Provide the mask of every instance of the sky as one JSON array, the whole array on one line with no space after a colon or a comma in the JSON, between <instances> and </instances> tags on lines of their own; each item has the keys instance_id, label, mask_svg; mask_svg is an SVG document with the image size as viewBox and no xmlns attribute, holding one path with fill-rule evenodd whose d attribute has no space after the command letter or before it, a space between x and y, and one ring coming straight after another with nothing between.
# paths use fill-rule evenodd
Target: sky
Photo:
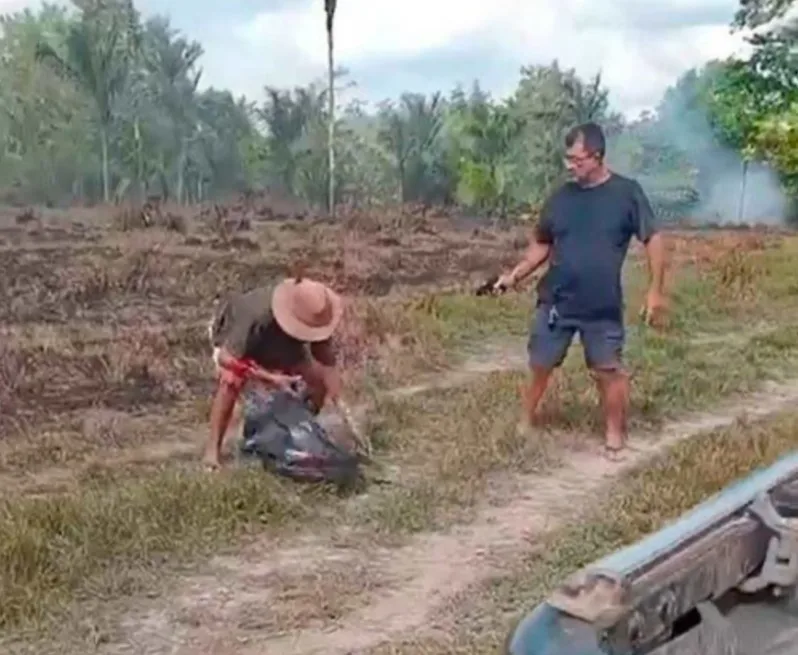
<instances>
[{"instance_id":1,"label":"sky","mask_svg":"<svg viewBox=\"0 0 798 655\"><path fill-rule=\"evenodd\" d=\"M549 64L553 59L587 77L601 71L613 108L631 117L655 106L665 89L683 72L708 60L744 52L742 37L730 33L729 25L739 0L480 0L339 0L335 22L336 65L347 69L356 86L346 92L348 97L374 102L397 97L402 91L450 91L458 82L469 88L474 78L497 99L510 94L516 86L522 65ZM226 88L255 100L262 99L264 85L287 87L302 85L325 76L326 58L323 0L139 0L135 3L144 16L159 14L170 16L172 25L204 46L202 86ZM41 0L0 0L0 13L37 6Z\"/></svg>"}]
</instances>

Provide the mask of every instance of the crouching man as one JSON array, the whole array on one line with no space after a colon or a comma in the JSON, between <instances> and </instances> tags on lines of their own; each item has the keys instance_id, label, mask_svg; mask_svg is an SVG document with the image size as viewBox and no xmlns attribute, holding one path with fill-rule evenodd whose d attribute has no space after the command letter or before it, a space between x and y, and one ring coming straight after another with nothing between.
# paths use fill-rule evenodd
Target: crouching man
<instances>
[{"instance_id":1,"label":"crouching man","mask_svg":"<svg viewBox=\"0 0 798 655\"><path fill-rule=\"evenodd\" d=\"M341 297L322 283L308 279L286 279L272 288L261 288L234 294L219 308L209 328L218 378L218 385L211 409L210 430L203 460L208 469L219 469L221 447L240 393L247 382L253 382L271 389L291 390L294 383L302 379L307 386L315 411L319 412L327 401L337 401L341 390L341 378L336 359L333 337L342 317L343 305Z\"/></svg>"}]
</instances>

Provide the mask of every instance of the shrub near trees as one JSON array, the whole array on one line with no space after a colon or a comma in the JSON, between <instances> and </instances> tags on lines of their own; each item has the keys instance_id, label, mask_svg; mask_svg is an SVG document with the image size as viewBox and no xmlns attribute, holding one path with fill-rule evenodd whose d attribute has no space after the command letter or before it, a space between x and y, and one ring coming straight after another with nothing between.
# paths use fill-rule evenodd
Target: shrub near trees
<instances>
[{"instance_id":1,"label":"shrub near trees","mask_svg":"<svg viewBox=\"0 0 798 655\"><path fill-rule=\"evenodd\" d=\"M255 102L219 89L200 90L202 46L174 29L164 17L142 18L130 0L76 0L69 9L53 5L3 16L0 43L0 186L5 202L61 204L107 201L156 195L180 203L199 202L247 190L271 189L326 210L333 195L337 202L366 208L404 201L456 204L469 211L498 217L533 211L551 187L562 179L561 140L565 128L592 119L606 126L613 166L640 178L661 215L676 218L688 212L733 219L734 206L713 207L715 195L729 199L728 184L741 188L748 172L774 170L775 192L798 198L798 22L783 18L791 3L781 0L743 1L733 26L763 30L751 39L754 55L748 60L715 61L686 73L666 92L655 112L629 120L612 109L600 75L586 80L556 61L523 67L516 90L506 99L491 98L478 83L427 96L409 91L371 111L346 99L347 74L334 70L335 103L330 103L327 80L287 90L266 85L264 101ZM331 185L328 142L334 138L335 175ZM712 188L724 179L722 195ZM330 130L331 108L336 118Z\"/></svg>"}]
</instances>

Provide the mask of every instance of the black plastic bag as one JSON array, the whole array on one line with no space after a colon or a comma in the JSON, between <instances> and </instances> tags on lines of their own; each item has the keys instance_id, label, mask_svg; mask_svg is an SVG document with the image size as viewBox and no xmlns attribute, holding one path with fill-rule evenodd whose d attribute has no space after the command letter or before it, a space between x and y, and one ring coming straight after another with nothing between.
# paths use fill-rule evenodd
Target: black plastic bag
<instances>
[{"instance_id":1,"label":"black plastic bag","mask_svg":"<svg viewBox=\"0 0 798 655\"><path fill-rule=\"evenodd\" d=\"M265 469L298 481L309 482L331 482L345 487L362 480L358 457L332 441L312 410L306 394L300 389L297 397L285 391L276 391L266 395L254 392L246 394L243 427L242 454L259 458Z\"/></svg>"}]
</instances>

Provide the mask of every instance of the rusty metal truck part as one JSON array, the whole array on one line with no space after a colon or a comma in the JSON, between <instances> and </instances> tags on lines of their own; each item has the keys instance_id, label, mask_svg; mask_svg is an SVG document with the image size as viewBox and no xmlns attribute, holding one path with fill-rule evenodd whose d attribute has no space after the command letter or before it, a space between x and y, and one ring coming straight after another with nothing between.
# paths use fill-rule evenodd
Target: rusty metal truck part
<instances>
[{"instance_id":1,"label":"rusty metal truck part","mask_svg":"<svg viewBox=\"0 0 798 655\"><path fill-rule=\"evenodd\" d=\"M504 650L509 655L763 655L782 631L798 630L796 591L798 583L798 451L728 487L662 529L585 567L564 581L538 608L522 619L509 636ZM798 654L798 643L785 639L782 645Z\"/></svg>"}]
</instances>

